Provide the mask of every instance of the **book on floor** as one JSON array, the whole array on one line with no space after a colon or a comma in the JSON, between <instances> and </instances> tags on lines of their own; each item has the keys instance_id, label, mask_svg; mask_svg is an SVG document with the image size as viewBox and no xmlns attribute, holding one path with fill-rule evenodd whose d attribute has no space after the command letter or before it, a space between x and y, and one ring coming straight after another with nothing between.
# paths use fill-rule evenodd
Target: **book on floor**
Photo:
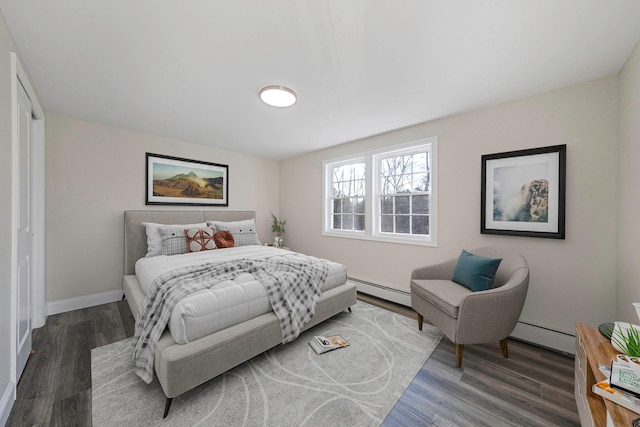
<instances>
[{"instance_id":1,"label":"book on floor","mask_svg":"<svg viewBox=\"0 0 640 427\"><path fill-rule=\"evenodd\" d=\"M311 347L317 354L321 354L337 349L349 346L349 342L340 335L335 335L331 336L314 336L309 343Z\"/></svg>"}]
</instances>

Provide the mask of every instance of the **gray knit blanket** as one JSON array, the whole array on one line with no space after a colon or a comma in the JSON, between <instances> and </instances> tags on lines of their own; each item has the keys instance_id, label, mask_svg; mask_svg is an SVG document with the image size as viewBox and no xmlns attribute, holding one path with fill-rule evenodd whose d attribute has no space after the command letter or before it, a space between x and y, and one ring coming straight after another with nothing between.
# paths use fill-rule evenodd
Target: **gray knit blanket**
<instances>
[{"instance_id":1,"label":"gray knit blanket","mask_svg":"<svg viewBox=\"0 0 640 427\"><path fill-rule=\"evenodd\" d=\"M325 260L294 256L263 260L237 260L221 263L209 263L181 268L164 274L155 279L143 303L135 326L134 345L135 373L149 384L153 379L155 348L169 321L174 307L181 299L197 291L214 288L223 281L236 279L240 274L249 273L265 286L273 311L279 319L282 331L283 344L294 340L313 316L317 300L320 295L329 270L329 263Z\"/></svg>"}]
</instances>

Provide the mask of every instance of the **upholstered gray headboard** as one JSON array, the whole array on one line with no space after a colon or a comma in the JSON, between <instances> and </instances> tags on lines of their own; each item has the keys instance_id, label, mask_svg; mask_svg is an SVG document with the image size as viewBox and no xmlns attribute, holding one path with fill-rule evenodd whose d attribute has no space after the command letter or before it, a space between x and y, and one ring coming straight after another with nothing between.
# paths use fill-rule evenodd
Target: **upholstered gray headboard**
<instances>
[{"instance_id":1,"label":"upholstered gray headboard","mask_svg":"<svg viewBox=\"0 0 640 427\"><path fill-rule=\"evenodd\" d=\"M135 262L146 255L147 251L147 245L146 230L142 222L148 222L166 224L190 224L211 221L234 221L255 218L255 211L167 211L137 210L137 211L124 211L124 275L135 274Z\"/></svg>"}]
</instances>

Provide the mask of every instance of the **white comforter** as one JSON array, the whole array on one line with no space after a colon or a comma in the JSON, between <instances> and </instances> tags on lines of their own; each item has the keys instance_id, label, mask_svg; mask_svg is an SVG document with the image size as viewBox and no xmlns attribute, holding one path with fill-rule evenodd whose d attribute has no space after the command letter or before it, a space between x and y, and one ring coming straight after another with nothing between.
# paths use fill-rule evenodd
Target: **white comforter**
<instances>
[{"instance_id":1,"label":"white comforter","mask_svg":"<svg viewBox=\"0 0 640 427\"><path fill-rule=\"evenodd\" d=\"M169 324L169 328L175 341L181 345L271 311L271 307L265 288L250 274L243 274L235 279L224 282L214 290L204 290L185 298L174 307ZM136 275L145 294L156 277L174 269L215 261L223 262L239 259L265 259L275 257L299 257L316 258L289 251L265 246L245 246L179 255L150 257L138 260L135 267ZM344 283L346 279L346 267L340 264L331 262L329 273L323 290L327 290Z\"/></svg>"}]
</instances>

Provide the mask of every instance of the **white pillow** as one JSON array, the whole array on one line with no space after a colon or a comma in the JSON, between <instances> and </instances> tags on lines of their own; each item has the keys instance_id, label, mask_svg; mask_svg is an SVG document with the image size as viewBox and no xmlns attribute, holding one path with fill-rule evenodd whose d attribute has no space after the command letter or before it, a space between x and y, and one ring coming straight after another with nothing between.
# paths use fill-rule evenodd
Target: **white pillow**
<instances>
[{"instance_id":1,"label":"white pillow","mask_svg":"<svg viewBox=\"0 0 640 427\"><path fill-rule=\"evenodd\" d=\"M162 244L162 238L159 231L159 228L168 229L181 229L183 230L193 228L207 228L207 223L188 224L166 225L167 224L148 223L144 222L143 224L146 229L148 250L147 251L146 257L153 257L161 254Z\"/></svg>"},{"instance_id":2,"label":"white pillow","mask_svg":"<svg viewBox=\"0 0 640 427\"><path fill-rule=\"evenodd\" d=\"M187 240L185 234L185 230L178 228L158 228L162 241L161 255L174 255L187 253ZM195 230L194 228L189 230Z\"/></svg>"},{"instance_id":3,"label":"white pillow","mask_svg":"<svg viewBox=\"0 0 640 427\"><path fill-rule=\"evenodd\" d=\"M229 231L234 236L235 246L262 245L258 238L254 219L247 220L226 222L218 221L208 221L207 225L213 228L216 232L221 231Z\"/></svg>"}]
</instances>

